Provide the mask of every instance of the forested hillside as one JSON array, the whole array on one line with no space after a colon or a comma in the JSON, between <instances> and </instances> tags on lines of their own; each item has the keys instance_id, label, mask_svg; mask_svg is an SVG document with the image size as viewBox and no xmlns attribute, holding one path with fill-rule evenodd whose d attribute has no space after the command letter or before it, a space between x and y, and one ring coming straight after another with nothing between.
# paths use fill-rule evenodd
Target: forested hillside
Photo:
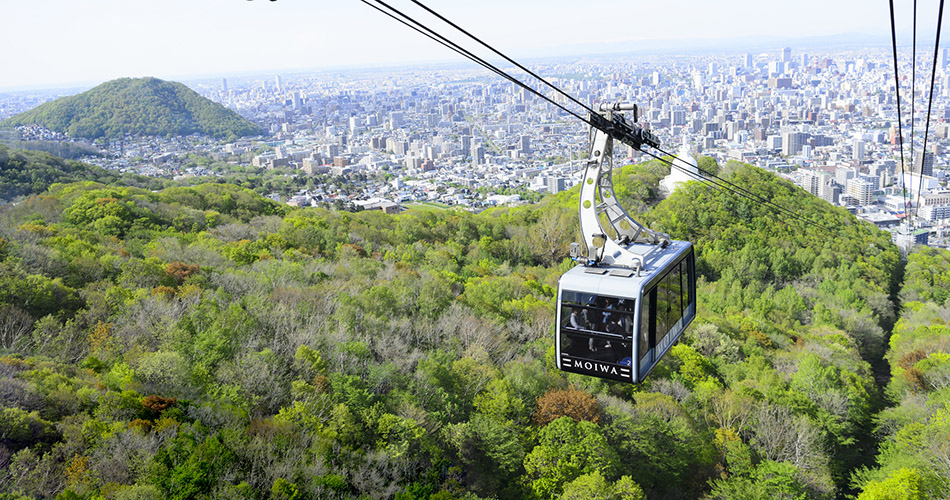
<instances>
[{"instance_id":1,"label":"forested hillside","mask_svg":"<svg viewBox=\"0 0 950 500\"><path fill-rule=\"evenodd\" d=\"M892 498L947 498L950 494L950 328L947 323L950 319L950 252L922 247L908 256L905 281L901 293L904 313L894 328L887 354L892 376L887 392L895 406L884 411L877 417L877 432L882 438L876 467L856 473L854 483L865 489L857 500L876 500Z\"/></svg>"},{"instance_id":2,"label":"forested hillside","mask_svg":"<svg viewBox=\"0 0 950 500\"><path fill-rule=\"evenodd\" d=\"M125 135L179 136L199 133L218 138L233 139L238 137L259 135L263 133L260 127L221 105L205 98L179 82L169 82L150 78L122 78L103 83L81 94L60 98L2 121L2 126L30 125L35 124L78 138L121 137Z\"/></svg>"},{"instance_id":3,"label":"forested hillside","mask_svg":"<svg viewBox=\"0 0 950 500\"><path fill-rule=\"evenodd\" d=\"M118 184L157 189L163 185L160 181L146 177L130 174L121 174L84 163L60 158L47 153L12 149L0 144L0 203L24 196L43 193L54 183L65 183L89 180L107 184Z\"/></svg>"},{"instance_id":4,"label":"forested hillside","mask_svg":"<svg viewBox=\"0 0 950 500\"><path fill-rule=\"evenodd\" d=\"M617 194L654 227L697 244L700 277L698 318L647 382L634 387L554 370L553 323L557 278L570 267L566 246L577 237L577 191L547 197L536 205L483 212L417 211L396 215L291 209L234 186L216 184L154 191L89 183L60 184L0 213L0 420L0 489L13 498L248 498L635 499L836 498L852 492L866 498L945 498L947 472L923 450L946 426L946 346L943 284L949 274L912 255L903 290L899 252L884 233L752 166L730 163L719 175L826 225L827 229L785 221L761 206L691 183L654 207L658 181L669 169L656 161L616 171ZM886 396L874 379L886 350L894 375L886 394L900 405L879 414ZM872 496L889 482L916 482L919 496ZM925 254L948 270L944 254ZM905 300L901 319L893 299Z\"/></svg>"}]
</instances>

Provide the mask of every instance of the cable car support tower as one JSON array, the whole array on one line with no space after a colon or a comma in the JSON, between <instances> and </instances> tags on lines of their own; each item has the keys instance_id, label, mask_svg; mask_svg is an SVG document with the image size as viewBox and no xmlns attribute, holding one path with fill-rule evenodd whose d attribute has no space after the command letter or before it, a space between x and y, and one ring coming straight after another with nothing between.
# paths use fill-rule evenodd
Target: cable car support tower
<instances>
[{"instance_id":1,"label":"cable car support tower","mask_svg":"<svg viewBox=\"0 0 950 500\"><path fill-rule=\"evenodd\" d=\"M631 217L618 202L614 191L612 178L613 160L613 144L615 139L639 151L643 145L659 148L660 142L653 134L636 124L638 110L635 104L617 103L612 105L602 103L599 113L588 113L593 136L580 193L579 214L580 228L587 253L585 258L580 255L580 246L575 242L571 247L571 258L590 267L607 266L629 268L638 273L646 266L647 260L653 252L664 249L670 242L670 236L648 228ZM632 123L623 115L623 111L633 111ZM610 234L603 224L604 219L609 224Z\"/></svg>"}]
</instances>

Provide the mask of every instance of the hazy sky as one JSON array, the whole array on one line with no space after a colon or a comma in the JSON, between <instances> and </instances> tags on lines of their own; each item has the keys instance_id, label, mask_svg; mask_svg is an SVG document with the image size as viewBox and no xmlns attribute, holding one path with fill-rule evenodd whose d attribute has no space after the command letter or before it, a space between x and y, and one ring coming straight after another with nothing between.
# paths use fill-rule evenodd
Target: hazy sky
<instances>
[{"instance_id":1,"label":"hazy sky","mask_svg":"<svg viewBox=\"0 0 950 500\"><path fill-rule=\"evenodd\" d=\"M0 89L36 86L50 87L99 82L123 76L154 76L171 79L250 72L360 65L455 61L461 58L356 0L6 0L1 10L4 20L0 35L3 58ZM798 37L850 33L872 34L890 40L887 0L649 0L425 0L426 4L513 56L523 58L577 50L575 46L594 47L607 54L618 42L752 36ZM923 0L918 3L918 31L931 39L936 25L937 0ZM899 31L909 32L911 0L897 0ZM423 16L409 0L391 0L392 6ZM435 27L437 21L424 18Z\"/></svg>"}]
</instances>

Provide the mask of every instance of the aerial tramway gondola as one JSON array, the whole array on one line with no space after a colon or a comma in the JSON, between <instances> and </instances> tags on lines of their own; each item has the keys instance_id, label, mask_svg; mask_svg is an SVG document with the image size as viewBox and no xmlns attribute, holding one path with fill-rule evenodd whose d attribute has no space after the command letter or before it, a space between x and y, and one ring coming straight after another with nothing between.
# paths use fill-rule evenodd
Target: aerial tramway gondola
<instances>
[{"instance_id":1,"label":"aerial tramway gondola","mask_svg":"<svg viewBox=\"0 0 950 500\"><path fill-rule=\"evenodd\" d=\"M562 370L628 382L641 382L679 339L696 315L696 279L694 250L690 242L672 240L669 236L652 230L637 222L617 203L611 177L613 141L618 140L640 151L644 144L667 156L654 135L637 125L637 106L628 104L601 105L598 111L581 102L417 0L410 1L495 53L588 112L586 118L546 95L532 88L498 67L381 0L360 0L372 7L493 72L566 113L590 125L592 136L590 153L581 190L579 216L586 254L582 255L580 244L572 244L571 257L579 264L559 278L555 333L557 367ZM695 165L680 164L644 150L647 154L701 182L771 208L801 222L828 229L815 222ZM627 121L622 111L633 111L633 120Z\"/></svg>"},{"instance_id":2,"label":"aerial tramway gondola","mask_svg":"<svg viewBox=\"0 0 950 500\"><path fill-rule=\"evenodd\" d=\"M581 263L560 277L557 296L556 333L557 366L560 370L627 382L640 382L648 375L695 317L696 309L695 257L690 242L672 240L666 235L649 229L633 219L617 202L612 183L612 155L614 138L638 150L645 144L659 148L659 142L653 135L636 124L636 106L623 104L601 105L600 113L589 113L593 135L579 203L580 225L587 253L582 257L579 244L572 244L571 257ZM634 111L633 123L627 121L621 111Z\"/></svg>"}]
</instances>

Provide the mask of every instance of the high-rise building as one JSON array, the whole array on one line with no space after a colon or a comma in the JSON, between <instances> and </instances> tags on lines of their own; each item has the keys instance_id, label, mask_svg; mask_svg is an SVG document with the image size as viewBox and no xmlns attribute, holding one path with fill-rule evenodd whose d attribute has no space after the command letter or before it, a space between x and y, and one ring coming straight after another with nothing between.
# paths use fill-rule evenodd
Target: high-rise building
<instances>
[{"instance_id":1,"label":"high-rise building","mask_svg":"<svg viewBox=\"0 0 950 500\"><path fill-rule=\"evenodd\" d=\"M481 145L479 145L473 149L473 161L476 166L485 164L485 148Z\"/></svg>"},{"instance_id":2,"label":"high-rise building","mask_svg":"<svg viewBox=\"0 0 950 500\"><path fill-rule=\"evenodd\" d=\"M556 194L561 192L566 189L566 179L562 177L549 177L547 180L547 184L548 190L550 194Z\"/></svg>"},{"instance_id":3,"label":"high-rise building","mask_svg":"<svg viewBox=\"0 0 950 500\"><path fill-rule=\"evenodd\" d=\"M222 88L223 92L227 92L228 90L227 78L222 78Z\"/></svg>"},{"instance_id":4,"label":"high-rise building","mask_svg":"<svg viewBox=\"0 0 950 500\"><path fill-rule=\"evenodd\" d=\"M865 159L866 149L866 144L863 140L855 139L852 146L852 159L855 161L862 161Z\"/></svg>"},{"instance_id":5,"label":"high-rise building","mask_svg":"<svg viewBox=\"0 0 950 500\"><path fill-rule=\"evenodd\" d=\"M406 168L410 170L417 170L421 169L423 159L412 155L407 155L404 159L404 163Z\"/></svg>"},{"instance_id":6,"label":"high-rise building","mask_svg":"<svg viewBox=\"0 0 950 500\"><path fill-rule=\"evenodd\" d=\"M776 76L784 74L785 70L785 63L781 61L770 61L768 69L770 76Z\"/></svg>"},{"instance_id":7,"label":"high-rise building","mask_svg":"<svg viewBox=\"0 0 950 500\"><path fill-rule=\"evenodd\" d=\"M388 138L386 141L386 149L391 152L395 154L402 155L406 154L408 150L408 145L405 141Z\"/></svg>"},{"instance_id":8,"label":"high-rise building","mask_svg":"<svg viewBox=\"0 0 950 500\"><path fill-rule=\"evenodd\" d=\"M731 141L735 140L738 130L738 123L730 121L725 124L725 133L724 135L727 140Z\"/></svg>"},{"instance_id":9,"label":"high-rise building","mask_svg":"<svg viewBox=\"0 0 950 500\"><path fill-rule=\"evenodd\" d=\"M896 125L892 125L888 133L889 141L891 145L898 145L901 139L901 134L899 133L899 129Z\"/></svg>"},{"instance_id":10,"label":"high-rise building","mask_svg":"<svg viewBox=\"0 0 950 500\"><path fill-rule=\"evenodd\" d=\"M876 191L882 189L884 185L880 176L877 176L860 174L859 178L863 179L868 182L871 186L872 191Z\"/></svg>"},{"instance_id":11,"label":"high-rise building","mask_svg":"<svg viewBox=\"0 0 950 500\"><path fill-rule=\"evenodd\" d=\"M754 62L753 55L751 54L746 54L744 58L744 64L745 68L751 68L754 66Z\"/></svg>"},{"instance_id":12,"label":"high-rise building","mask_svg":"<svg viewBox=\"0 0 950 500\"><path fill-rule=\"evenodd\" d=\"M926 176L933 176L933 171L934 157L933 153L920 151L916 153L914 164L914 172Z\"/></svg>"},{"instance_id":13,"label":"high-rise building","mask_svg":"<svg viewBox=\"0 0 950 500\"><path fill-rule=\"evenodd\" d=\"M818 196L829 203L838 204L841 190L839 186L834 183L832 174L828 173L822 173L820 175Z\"/></svg>"},{"instance_id":14,"label":"high-rise building","mask_svg":"<svg viewBox=\"0 0 950 500\"><path fill-rule=\"evenodd\" d=\"M791 62L791 48L787 47L783 49L782 53L782 57L781 61L784 63L788 63Z\"/></svg>"},{"instance_id":15,"label":"high-rise building","mask_svg":"<svg viewBox=\"0 0 950 500\"><path fill-rule=\"evenodd\" d=\"M796 131L782 132L782 154L788 156L796 155L800 153L804 142L804 134Z\"/></svg>"},{"instance_id":16,"label":"high-rise building","mask_svg":"<svg viewBox=\"0 0 950 500\"><path fill-rule=\"evenodd\" d=\"M520 149L521 153L527 155L531 153L530 136L526 135L520 135Z\"/></svg>"},{"instance_id":17,"label":"high-rise building","mask_svg":"<svg viewBox=\"0 0 950 500\"><path fill-rule=\"evenodd\" d=\"M846 195L854 199L857 204L861 206L868 205L871 203L871 197L873 186L867 180L859 178L852 178L847 181L846 188Z\"/></svg>"},{"instance_id":18,"label":"high-rise building","mask_svg":"<svg viewBox=\"0 0 950 500\"><path fill-rule=\"evenodd\" d=\"M842 186L845 186L848 180L854 178L856 174L855 170L850 168L842 167L835 170L835 179L836 183Z\"/></svg>"},{"instance_id":19,"label":"high-rise building","mask_svg":"<svg viewBox=\"0 0 950 500\"><path fill-rule=\"evenodd\" d=\"M686 111L680 107L671 110L670 117L670 121L671 125L686 125Z\"/></svg>"},{"instance_id":20,"label":"high-rise building","mask_svg":"<svg viewBox=\"0 0 950 500\"><path fill-rule=\"evenodd\" d=\"M409 144L405 141L400 140L394 142L394 147L393 152L399 155L403 155L407 154L409 150Z\"/></svg>"},{"instance_id":21,"label":"high-rise building","mask_svg":"<svg viewBox=\"0 0 950 500\"><path fill-rule=\"evenodd\" d=\"M808 170L800 170L799 185L807 192L818 197L821 183L821 175L819 172Z\"/></svg>"},{"instance_id":22,"label":"high-rise building","mask_svg":"<svg viewBox=\"0 0 950 500\"><path fill-rule=\"evenodd\" d=\"M390 116L390 125L391 129L395 130L401 127L404 121L405 116L403 112L392 112Z\"/></svg>"},{"instance_id":23,"label":"high-rise building","mask_svg":"<svg viewBox=\"0 0 950 500\"><path fill-rule=\"evenodd\" d=\"M280 74L275 76L275 80L276 92L278 92L278 93L282 91L281 80Z\"/></svg>"}]
</instances>

